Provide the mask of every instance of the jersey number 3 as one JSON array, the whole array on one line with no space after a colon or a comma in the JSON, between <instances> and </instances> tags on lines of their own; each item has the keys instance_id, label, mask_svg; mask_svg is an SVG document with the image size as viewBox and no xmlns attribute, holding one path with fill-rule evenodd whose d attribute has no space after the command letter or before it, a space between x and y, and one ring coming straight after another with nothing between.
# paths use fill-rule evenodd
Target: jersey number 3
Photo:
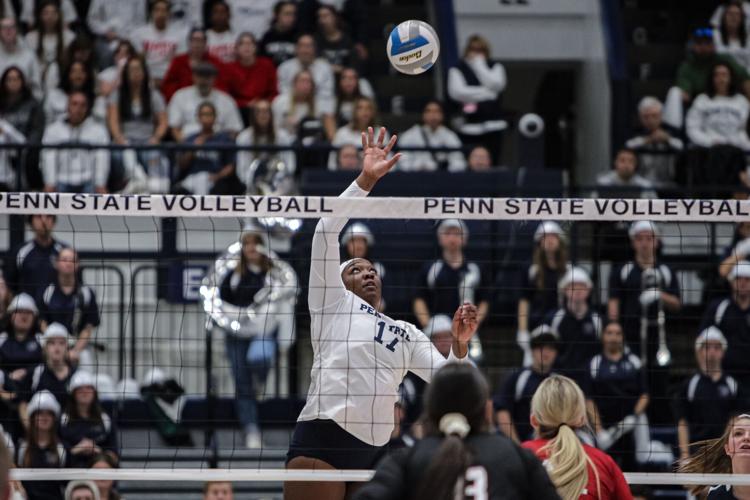
<instances>
[{"instance_id":1,"label":"jersey number 3","mask_svg":"<svg viewBox=\"0 0 750 500\"><path fill-rule=\"evenodd\" d=\"M384 343L382 339L386 324L386 323L382 321L377 323L378 329L378 333L373 339L380 344ZM386 349L390 350L391 352L395 352L395 347L400 339L394 338L391 342L385 345Z\"/></svg>"},{"instance_id":2,"label":"jersey number 3","mask_svg":"<svg viewBox=\"0 0 750 500\"><path fill-rule=\"evenodd\" d=\"M487 470L481 466L472 466L466 469L464 481L459 483L456 493L456 499L462 499L467 498L475 500L488 500L489 496L488 491L488 477ZM462 493L459 488L463 489Z\"/></svg>"}]
</instances>

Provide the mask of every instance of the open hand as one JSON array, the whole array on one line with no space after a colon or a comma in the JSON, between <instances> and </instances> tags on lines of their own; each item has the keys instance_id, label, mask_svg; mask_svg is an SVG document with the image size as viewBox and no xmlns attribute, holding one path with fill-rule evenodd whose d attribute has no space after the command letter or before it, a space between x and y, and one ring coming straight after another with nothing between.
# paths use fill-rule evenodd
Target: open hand
<instances>
[{"instance_id":1,"label":"open hand","mask_svg":"<svg viewBox=\"0 0 750 500\"><path fill-rule=\"evenodd\" d=\"M385 145L383 144L385 139L386 129L381 126L376 143L373 128L369 127L367 131L361 134L363 153L363 169L359 179L363 181L359 186L368 191L371 190L375 183L392 169L393 167L401 157L400 152L388 160L387 156L395 145L397 140L397 136L392 136L389 142Z\"/></svg>"}]
</instances>

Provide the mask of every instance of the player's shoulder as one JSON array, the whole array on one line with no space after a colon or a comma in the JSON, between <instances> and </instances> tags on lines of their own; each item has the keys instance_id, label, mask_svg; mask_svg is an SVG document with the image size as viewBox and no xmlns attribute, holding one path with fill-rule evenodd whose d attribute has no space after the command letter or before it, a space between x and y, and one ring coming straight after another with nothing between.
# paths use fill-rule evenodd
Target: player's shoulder
<instances>
[{"instance_id":1,"label":"player's shoulder","mask_svg":"<svg viewBox=\"0 0 750 500\"><path fill-rule=\"evenodd\" d=\"M598 467L601 466L605 467L607 471L619 470L619 467L611 456L605 452L599 449L583 443L584 450L589 457Z\"/></svg>"}]
</instances>

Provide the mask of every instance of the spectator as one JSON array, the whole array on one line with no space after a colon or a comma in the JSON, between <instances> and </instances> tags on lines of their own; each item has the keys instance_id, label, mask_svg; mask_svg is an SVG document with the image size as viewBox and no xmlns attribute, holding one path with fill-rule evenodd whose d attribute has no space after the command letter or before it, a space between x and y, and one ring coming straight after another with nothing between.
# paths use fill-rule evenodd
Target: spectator
<instances>
[{"instance_id":1,"label":"spectator","mask_svg":"<svg viewBox=\"0 0 750 500\"><path fill-rule=\"evenodd\" d=\"M150 22L135 29L129 38L136 50L144 55L155 87L161 88L170 63L177 53L182 52L187 49L185 41L187 37L186 31L183 27L170 22L170 0L152 0L150 7Z\"/></svg>"},{"instance_id":2,"label":"spectator","mask_svg":"<svg viewBox=\"0 0 750 500\"><path fill-rule=\"evenodd\" d=\"M750 383L750 370L747 365L748 356L750 356L750 324L748 320L750 316L750 262L740 259L726 276L732 291L726 296L713 301L705 310L701 323L701 330L713 326L717 327L726 337L729 348L724 352L722 368L747 388Z\"/></svg>"},{"instance_id":3,"label":"spectator","mask_svg":"<svg viewBox=\"0 0 750 500\"><path fill-rule=\"evenodd\" d=\"M691 49L687 57L680 65L677 73L675 86L668 91L665 107L664 121L675 128L680 129L683 123L683 108L699 95L708 91L708 87L712 80L713 69L716 64L721 63L730 67L732 73L737 79L737 87L742 89L745 95L750 95L750 74L728 54L717 54L713 40L713 30L705 28L694 30L691 36L689 45Z\"/></svg>"},{"instance_id":4,"label":"spectator","mask_svg":"<svg viewBox=\"0 0 750 500\"><path fill-rule=\"evenodd\" d=\"M286 61L293 58L295 54L295 43L299 35L297 28L297 5L295 1L287 0L280 0L274 5L273 12L273 18L269 28L262 37L260 44L260 53L265 56L271 58L277 67Z\"/></svg>"},{"instance_id":5,"label":"spectator","mask_svg":"<svg viewBox=\"0 0 750 500\"><path fill-rule=\"evenodd\" d=\"M276 352L275 327L262 320L243 324L244 331L225 330L226 350L235 384L235 404L238 417L245 433L245 443L248 448L260 448L262 444L255 391L264 386L269 367ZM252 230L245 230L240 237L241 251L237 265L220 278L219 296L224 301L239 308L248 308L256 303L255 297L268 288L274 266L273 258L263 233Z\"/></svg>"},{"instance_id":6,"label":"spectator","mask_svg":"<svg viewBox=\"0 0 750 500\"><path fill-rule=\"evenodd\" d=\"M457 148L463 147L461 141L455 132L444 126L444 116L442 104L437 101L430 101L425 105L422 115L422 124L416 124L401 135L399 143L401 147ZM423 151L405 151L399 165L400 169L406 171L425 171L446 170L452 172L464 171L466 167L466 159L461 151L447 152Z\"/></svg>"},{"instance_id":7,"label":"spectator","mask_svg":"<svg viewBox=\"0 0 750 500\"><path fill-rule=\"evenodd\" d=\"M204 2L201 0L169 0L170 4L170 9L169 11L171 24L178 26L186 30L204 25L204 15L203 6Z\"/></svg>"},{"instance_id":8,"label":"spectator","mask_svg":"<svg viewBox=\"0 0 750 500\"><path fill-rule=\"evenodd\" d=\"M230 24L231 12L228 3L224 0L215 0L210 6L210 15L209 24L206 32L208 53L224 63L229 63L235 60L235 48L237 36L230 28Z\"/></svg>"},{"instance_id":9,"label":"spectator","mask_svg":"<svg viewBox=\"0 0 750 500\"><path fill-rule=\"evenodd\" d=\"M28 410L30 423L25 439L19 442L16 461L19 467L26 468L65 468L67 458L65 450L57 435L57 420L60 414L60 405L53 395L47 391L41 391L33 396L28 405ZM64 481L23 481L23 486L26 492L28 500L63 500L63 493Z\"/></svg>"},{"instance_id":10,"label":"spectator","mask_svg":"<svg viewBox=\"0 0 750 500\"><path fill-rule=\"evenodd\" d=\"M111 453L100 453L93 458L90 463L90 469L108 469L110 470L118 468L118 461ZM100 480L95 481L98 488L99 496L100 500L122 500L115 488L115 482L112 480Z\"/></svg>"},{"instance_id":11,"label":"spectator","mask_svg":"<svg viewBox=\"0 0 750 500\"><path fill-rule=\"evenodd\" d=\"M273 15L274 6L278 0L256 0L252 2L248 2L244 0L224 0L227 1L232 13L231 24L232 31L236 33L249 32L258 40L261 38L271 22Z\"/></svg>"},{"instance_id":12,"label":"spectator","mask_svg":"<svg viewBox=\"0 0 750 500\"><path fill-rule=\"evenodd\" d=\"M293 138L283 129L275 127L270 101L261 99L256 101L251 110L250 125L237 136L236 143L239 146L292 146ZM249 187L248 183L251 173L251 164L257 160L265 161L282 160L290 172L294 172L296 167L294 151L260 151L242 150L237 152L236 164L238 177Z\"/></svg>"},{"instance_id":13,"label":"spectator","mask_svg":"<svg viewBox=\"0 0 750 500\"><path fill-rule=\"evenodd\" d=\"M278 75L279 91L283 93L289 91L297 74L303 70L309 71L315 83L316 95L326 99L332 99L334 94L334 76L332 68L329 62L321 57L317 57L316 52L315 40L312 36L303 34L297 40L295 48L295 57L287 60L278 66Z\"/></svg>"},{"instance_id":14,"label":"spectator","mask_svg":"<svg viewBox=\"0 0 750 500\"><path fill-rule=\"evenodd\" d=\"M276 69L270 59L256 55L257 48L254 36L250 33L244 32L237 37L235 49L236 55L236 60L228 65L227 71L229 75L229 93L233 96L241 110L250 115L254 103L258 100L272 101L276 97L278 87L276 73Z\"/></svg>"},{"instance_id":15,"label":"spectator","mask_svg":"<svg viewBox=\"0 0 750 500\"><path fill-rule=\"evenodd\" d=\"M695 186L714 185L737 185L740 180L740 173L744 173L746 164L743 150L750 149L750 141L746 129L750 108L750 103L744 95L738 93L735 78L730 65L720 62L713 66L707 91L697 96L687 114L686 123L686 132L690 142L701 148L688 154L689 168Z\"/></svg>"},{"instance_id":16,"label":"spectator","mask_svg":"<svg viewBox=\"0 0 750 500\"><path fill-rule=\"evenodd\" d=\"M95 483L91 481L75 480L68 483L65 489L65 500L100 500L97 487Z\"/></svg>"},{"instance_id":17,"label":"spectator","mask_svg":"<svg viewBox=\"0 0 750 500\"><path fill-rule=\"evenodd\" d=\"M343 68L338 77L336 88L336 94L335 117L337 126L342 126L350 122L353 118L355 103L360 97L366 97L374 99L374 92L371 86L367 80L359 77L358 71L353 68Z\"/></svg>"},{"instance_id":18,"label":"spectator","mask_svg":"<svg viewBox=\"0 0 750 500\"><path fill-rule=\"evenodd\" d=\"M100 48L99 52L108 56L113 53L119 40L128 39L134 30L145 23L147 18L146 3L142 1L132 2L127 2L120 0L92 0L87 16L88 26L97 38L97 44Z\"/></svg>"},{"instance_id":19,"label":"spectator","mask_svg":"<svg viewBox=\"0 0 750 500\"><path fill-rule=\"evenodd\" d=\"M17 173L19 171L20 151L16 149L6 148L0 149L0 192L21 191ZM13 127L13 125L0 117L0 145L6 146L15 144L22 145L26 143L26 139L24 135Z\"/></svg>"},{"instance_id":20,"label":"spectator","mask_svg":"<svg viewBox=\"0 0 750 500\"><path fill-rule=\"evenodd\" d=\"M321 4L317 10L317 29L315 37L315 42L321 56L330 63L335 74L340 74L345 67L352 67L361 69L361 63L354 48L354 44L351 38L342 28L342 21L336 9L331 5Z\"/></svg>"},{"instance_id":21,"label":"spectator","mask_svg":"<svg viewBox=\"0 0 750 500\"><path fill-rule=\"evenodd\" d=\"M53 90L58 88L65 77L64 75L73 63L81 63L85 66L86 70L94 74L103 68L96 54L94 41L83 33L79 33L66 48L60 65L56 61L49 64L46 73L43 83L45 96ZM100 91L92 85L92 91Z\"/></svg>"},{"instance_id":22,"label":"spectator","mask_svg":"<svg viewBox=\"0 0 750 500\"><path fill-rule=\"evenodd\" d=\"M42 98L42 82L41 69L34 52L23 43L19 36L15 19L10 17L0 18L0 73L5 72L6 69L12 66L18 67L24 75L35 97Z\"/></svg>"},{"instance_id":23,"label":"spectator","mask_svg":"<svg viewBox=\"0 0 750 500\"><path fill-rule=\"evenodd\" d=\"M634 136L625 143L626 148L635 151L638 156L637 162L639 166L639 170L644 178L658 188L675 186L676 172L675 167L677 156L683 149L683 143L679 136L679 132L662 123L662 103L654 97L647 96L640 100L638 107L638 113L641 127Z\"/></svg>"},{"instance_id":24,"label":"spectator","mask_svg":"<svg viewBox=\"0 0 750 500\"><path fill-rule=\"evenodd\" d=\"M472 145L481 144L491 152L495 164L498 160L501 132L507 127L507 123L501 119L500 95L506 85L506 76L504 67L499 63L492 63L489 44L486 39L479 35L472 35L468 40L463 56L457 66L449 69L447 93L455 103L458 110L455 128L460 132L463 143Z\"/></svg>"},{"instance_id":25,"label":"spectator","mask_svg":"<svg viewBox=\"0 0 750 500\"><path fill-rule=\"evenodd\" d=\"M91 110L91 117L104 124L106 113L106 100L102 97L95 94L96 79L93 70L80 61L74 61L64 70L59 86L49 91L44 101L44 110L47 126L57 121L65 119L66 112L69 112L69 96L75 92L81 92L85 94L89 103L93 103Z\"/></svg>"},{"instance_id":26,"label":"spectator","mask_svg":"<svg viewBox=\"0 0 750 500\"><path fill-rule=\"evenodd\" d=\"M123 85L111 94L108 100L107 124L114 143L123 145L130 144L136 145L145 144L153 145L160 144L168 130L166 107L164 100L160 93L151 87L147 65L140 55L128 60L122 73ZM112 152L112 157L123 161L123 155L136 155L141 166L145 167L149 176L167 178L169 174L167 161L160 151L151 150Z\"/></svg>"},{"instance_id":27,"label":"spectator","mask_svg":"<svg viewBox=\"0 0 750 500\"><path fill-rule=\"evenodd\" d=\"M348 227L344 232L341 238L341 244L344 248L342 255L344 261L356 258L366 259L371 262L380 277L381 282L385 280L386 270L382 263L373 259L369 252L371 247L375 244L375 239L370 229L366 224L359 222L355 222ZM385 308L381 306L381 312Z\"/></svg>"},{"instance_id":28,"label":"spectator","mask_svg":"<svg viewBox=\"0 0 750 500\"><path fill-rule=\"evenodd\" d=\"M5 375L5 380L13 384L20 382L25 379L33 368L43 362L41 345L38 340L38 309L32 297L25 293L20 293L13 299L8 307L7 313L9 317L7 329L0 335L0 365Z\"/></svg>"},{"instance_id":29,"label":"spectator","mask_svg":"<svg viewBox=\"0 0 750 500\"><path fill-rule=\"evenodd\" d=\"M60 251L68 245L54 238L53 234L56 222L56 216L47 214L31 214L26 220L34 235L33 239L26 242L20 247L15 250L11 258L7 260L4 275L7 285L14 294L26 293L33 297L37 297L55 278L54 263Z\"/></svg>"},{"instance_id":30,"label":"spectator","mask_svg":"<svg viewBox=\"0 0 750 500\"><path fill-rule=\"evenodd\" d=\"M361 161L358 148L353 145L344 145L339 148L337 155L337 163L336 170L345 171L357 171L361 169Z\"/></svg>"},{"instance_id":31,"label":"spectator","mask_svg":"<svg viewBox=\"0 0 750 500\"><path fill-rule=\"evenodd\" d=\"M233 495L232 484L228 482L211 481L213 482L208 482L204 485L203 496L203 500L233 500Z\"/></svg>"},{"instance_id":32,"label":"spectator","mask_svg":"<svg viewBox=\"0 0 750 500\"><path fill-rule=\"evenodd\" d=\"M56 280L47 287L37 301L40 308L40 316L43 322L43 326L56 322L65 327L75 340L75 344L68 353L68 357L72 363L88 366L93 366L92 354L89 348L89 342L93 334L93 330L100 325L100 318L99 311L94 290L82 283L78 257L74 249L67 247L59 252L55 266L57 273Z\"/></svg>"},{"instance_id":33,"label":"spectator","mask_svg":"<svg viewBox=\"0 0 750 500\"><path fill-rule=\"evenodd\" d=\"M54 64L59 68L63 65L65 48L72 42L75 37L74 33L64 27L59 5L56 0L45 0L39 3L39 9L37 13L38 28L27 33L25 37L26 45L35 52L41 71L41 81L45 83L45 88L51 88L46 85L48 68Z\"/></svg>"},{"instance_id":34,"label":"spectator","mask_svg":"<svg viewBox=\"0 0 750 500\"><path fill-rule=\"evenodd\" d=\"M202 195L209 194L232 194L237 195L244 194L244 190L239 184L235 171L234 152L230 150L211 150L210 145L228 146L234 144L233 135L216 127L216 108L209 100L200 104L197 109L198 120L201 127L200 131L187 137L185 143L204 146L198 150L183 153L178 160L180 171L177 192L184 192Z\"/></svg>"},{"instance_id":35,"label":"spectator","mask_svg":"<svg viewBox=\"0 0 750 500\"><path fill-rule=\"evenodd\" d=\"M339 0L335 2L314 0L300 0L299 5L299 12L298 16L301 31L305 33L313 33L318 27L318 13L321 6L330 5L335 7L342 26L346 28L345 32L353 41L353 46L356 56L364 65L369 58L368 46L370 37L368 25L371 21L366 3L360 0ZM368 68L364 67L363 72Z\"/></svg>"},{"instance_id":36,"label":"spectator","mask_svg":"<svg viewBox=\"0 0 750 500\"><path fill-rule=\"evenodd\" d=\"M657 194L653 189L653 184L648 180L636 173L638 166L638 157L634 150L622 148L616 153L613 164L614 169L607 173L600 175L597 179L597 191L593 197L614 198L656 198Z\"/></svg>"},{"instance_id":37,"label":"spectator","mask_svg":"<svg viewBox=\"0 0 750 500\"><path fill-rule=\"evenodd\" d=\"M566 271L569 265L567 244L564 231L556 222L546 221L538 225L534 235L534 246L531 263L522 271L519 289L520 293L517 309L517 342L524 354L523 366L529 366L531 362L531 356L529 344L529 331L534 329L541 324L547 313L555 309L558 305L558 286L559 280Z\"/></svg>"},{"instance_id":38,"label":"spectator","mask_svg":"<svg viewBox=\"0 0 750 500\"><path fill-rule=\"evenodd\" d=\"M44 183L44 190L48 192L107 193L106 185L109 173L109 155L106 149L77 149L71 148L55 149L49 148L42 152L42 168ZM89 116L89 99L83 91L73 91L69 96L67 106L68 114L47 127L41 142L46 145L84 142L95 145L105 145L109 143L109 135L105 127Z\"/></svg>"},{"instance_id":39,"label":"spectator","mask_svg":"<svg viewBox=\"0 0 750 500\"><path fill-rule=\"evenodd\" d=\"M18 67L10 66L0 75L0 118L6 121L23 135L26 142L37 143L41 141L45 123L43 111L41 103L33 96L30 88L27 84L23 73ZM39 150L25 150L21 155L18 164L25 175L21 179L21 184L33 189L41 188L41 173L39 169Z\"/></svg>"},{"instance_id":40,"label":"spectator","mask_svg":"<svg viewBox=\"0 0 750 500\"><path fill-rule=\"evenodd\" d=\"M533 430L529 422L531 399L539 386L550 374L555 363L558 350L558 336L546 325L541 325L530 334L530 348L532 355L532 362L529 367L515 371L505 379L500 388L493 398L493 405L500 431L517 443L531 439L533 435Z\"/></svg>"},{"instance_id":41,"label":"spectator","mask_svg":"<svg viewBox=\"0 0 750 500\"><path fill-rule=\"evenodd\" d=\"M105 453L117 458L118 450L117 437L111 417L101 408L95 384L95 378L89 371L79 370L70 378L69 391L70 395L65 412L61 415L59 434L63 443L70 454L68 466L75 468L87 468L92 458L101 453Z\"/></svg>"},{"instance_id":42,"label":"spectator","mask_svg":"<svg viewBox=\"0 0 750 500\"><path fill-rule=\"evenodd\" d=\"M617 323L611 322L604 328L600 353L595 355L590 361L585 385L589 390L596 409L594 414L599 417L594 423L596 428L606 430L598 432L600 445L607 441L606 451L610 452L623 470L636 470L635 443L633 426L623 424L628 416L638 416L644 414L649 404L649 397L642 366L640 359L626 349L622 327ZM616 438L617 433L622 435Z\"/></svg>"},{"instance_id":43,"label":"spectator","mask_svg":"<svg viewBox=\"0 0 750 500\"><path fill-rule=\"evenodd\" d=\"M589 301L593 284L587 272L581 268L573 266L569 268L558 284L559 295L562 303L561 307L547 316L545 323L555 332L560 340L555 368L556 372L568 376L577 382L581 387L585 387L585 376L590 361L600 350L600 343L602 328L602 319L590 306Z\"/></svg>"},{"instance_id":44,"label":"spectator","mask_svg":"<svg viewBox=\"0 0 750 500\"><path fill-rule=\"evenodd\" d=\"M281 128L285 129L289 134L299 139L300 126L303 120L316 119L319 123L319 129L324 137L333 139L335 131L335 125L333 117L333 107L330 100L320 97L315 90L315 83L311 73L304 69L295 76L291 90L280 94L273 100L272 107L275 123Z\"/></svg>"},{"instance_id":45,"label":"spectator","mask_svg":"<svg viewBox=\"0 0 750 500\"><path fill-rule=\"evenodd\" d=\"M210 65L214 67L215 74L219 77L211 84L222 90L226 89L224 64L218 59L208 53L206 31L199 29L192 29L189 34L188 41L188 49L187 53L179 55L173 58L161 85L161 89L165 98L169 103L175 93L196 83L194 79L196 69L200 66Z\"/></svg>"},{"instance_id":46,"label":"spectator","mask_svg":"<svg viewBox=\"0 0 750 500\"><path fill-rule=\"evenodd\" d=\"M359 97L355 103L354 114L351 121L346 125L339 128L336 132L331 145L338 147L345 145L361 146L361 132L371 127L376 130L379 128L379 121L376 102L373 99L365 97ZM333 169L336 165L336 154L333 150L329 155L328 169ZM390 140L390 136L387 132L384 141Z\"/></svg>"},{"instance_id":47,"label":"spectator","mask_svg":"<svg viewBox=\"0 0 750 500\"><path fill-rule=\"evenodd\" d=\"M747 401L743 385L738 383L732 376L722 372L722 361L728 347L727 340L718 328L711 326L702 331L695 341L695 352L698 372L683 383L674 400L674 412L677 419L678 440L681 460L687 459L691 454L691 443L720 437L730 418L746 408Z\"/></svg>"},{"instance_id":48,"label":"spectator","mask_svg":"<svg viewBox=\"0 0 750 500\"><path fill-rule=\"evenodd\" d=\"M489 150L483 146L475 146L470 151L468 159L468 167L470 171L479 172L489 171L492 167L492 159Z\"/></svg>"},{"instance_id":49,"label":"spectator","mask_svg":"<svg viewBox=\"0 0 750 500\"><path fill-rule=\"evenodd\" d=\"M658 250L660 244L658 227L654 223L646 221L637 221L630 226L629 235L634 253L634 259L628 262L615 265L610 276L609 289L608 314L609 320L619 322L623 327L626 343L632 352L640 357L643 364L649 366L648 375L648 388L653 400L650 413L651 421L661 424L670 409L663 407L666 398L669 372L667 366L663 366L658 362L656 354L659 347L659 324L664 320L659 317L667 311L675 312L681 309L680 290L676 274L667 264L660 262ZM642 344L645 340L645 350Z\"/></svg>"},{"instance_id":50,"label":"spectator","mask_svg":"<svg viewBox=\"0 0 750 500\"><path fill-rule=\"evenodd\" d=\"M193 78L196 82L191 86L181 89L175 93L167 108L168 121L172 135L178 142L182 142L187 136L200 131L201 127L197 116L198 105L205 101L213 104L216 114L215 128L220 131L236 133L242 130L243 126L239 111L233 99L226 93L214 87L217 73L216 67L208 62L204 62L195 66L193 70Z\"/></svg>"},{"instance_id":51,"label":"spectator","mask_svg":"<svg viewBox=\"0 0 750 500\"><path fill-rule=\"evenodd\" d=\"M22 10L20 15L18 18L24 26L29 27L27 28L37 27L38 21L36 15L39 10L39 4L44 0L29 0L22 2ZM74 5L74 0L60 0L59 3L62 13L63 21L68 28L78 20L77 12Z\"/></svg>"},{"instance_id":52,"label":"spectator","mask_svg":"<svg viewBox=\"0 0 750 500\"><path fill-rule=\"evenodd\" d=\"M727 0L721 3L717 6L712 15L709 22L710 26L715 29L719 29L727 5L733 2L731 0ZM745 16L746 27L750 32L750 19L746 16L750 16L750 5L746 2L742 1L744 2L740 2L743 12Z\"/></svg>"},{"instance_id":53,"label":"spectator","mask_svg":"<svg viewBox=\"0 0 750 500\"><path fill-rule=\"evenodd\" d=\"M96 79L97 84L100 94L106 98L110 98L113 92L117 90L120 86L123 69L129 60L137 55L137 53L131 42L127 40L120 40L117 45L113 54L114 64L99 72Z\"/></svg>"},{"instance_id":54,"label":"spectator","mask_svg":"<svg viewBox=\"0 0 750 500\"><path fill-rule=\"evenodd\" d=\"M747 70L750 68L750 48L748 45L748 37L747 18L742 6L742 2L738 0L734 0L727 3L721 16L720 26L713 30L713 38L717 53L730 55L738 63Z\"/></svg>"},{"instance_id":55,"label":"spectator","mask_svg":"<svg viewBox=\"0 0 750 500\"><path fill-rule=\"evenodd\" d=\"M420 274L417 289L413 303L413 312L422 328L427 325L431 317L437 314L451 315L460 305L466 302L477 305L477 319L479 326L486 317L489 309L489 304L486 298L487 281L478 264L466 259L464 249L468 243L469 234L466 225L458 219L446 219L439 224L437 232L438 240L442 255L440 259L425 264Z\"/></svg>"},{"instance_id":56,"label":"spectator","mask_svg":"<svg viewBox=\"0 0 750 500\"><path fill-rule=\"evenodd\" d=\"M718 273L722 279L727 279L728 276L739 262L750 260L750 222L737 222L735 228L733 237L729 246L724 249L723 254L724 258L719 266Z\"/></svg>"}]
</instances>

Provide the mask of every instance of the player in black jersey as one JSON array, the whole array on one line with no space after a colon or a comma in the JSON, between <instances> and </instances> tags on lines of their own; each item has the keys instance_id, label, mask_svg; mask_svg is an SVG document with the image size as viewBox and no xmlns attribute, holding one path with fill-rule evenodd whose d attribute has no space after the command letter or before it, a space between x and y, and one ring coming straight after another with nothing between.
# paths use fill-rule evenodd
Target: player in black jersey
<instances>
[{"instance_id":1,"label":"player in black jersey","mask_svg":"<svg viewBox=\"0 0 750 500\"><path fill-rule=\"evenodd\" d=\"M358 500L398 499L445 500L456 498L456 491L461 491L462 498L494 500L504 498L544 500L559 498L542 464L530 453L522 449L504 436L490 432L492 412L487 383L476 368L467 364L448 364L439 370L428 387L423 418L426 437L413 447L398 450L381 461L372 480L358 491L354 498Z\"/></svg>"},{"instance_id":2,"label":"player in black jersey","mask_svg":"<svg viewBox=\"0 0 750 500\"><path fill-rule=\"evenodd\" d=\"M687 473L697 473L746 474L750 473L750 414L742 414L731 419L724 433L720 438L701 441L693 444L699 450L689 457L680 461L678 472ZM720 485L709 488L702 486L696 486L690 489L692 494L699 497L707 492L706 500L737 500L750 497L750 486L741 486Z\"/></svg>"}]
</instances>

